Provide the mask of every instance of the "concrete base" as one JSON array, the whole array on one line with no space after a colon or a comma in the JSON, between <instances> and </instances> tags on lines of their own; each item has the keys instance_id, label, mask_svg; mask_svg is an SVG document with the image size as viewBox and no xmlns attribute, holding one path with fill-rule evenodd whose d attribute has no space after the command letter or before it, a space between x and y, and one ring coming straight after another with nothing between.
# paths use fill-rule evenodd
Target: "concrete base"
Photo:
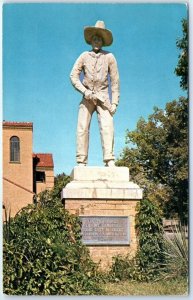
<instances>
[{"instance_id":1,"label":"concrete base","mask_svg":"<svg viewBox=\"0 0 193 300\"><path fill-rule=\"evenodd\" d=\"M71 212L80 216L100 216L113 217L111 216L121 217L125 216L129 218L130 243L127 245L106 245L102 246L96 245L88 246L93 260L101 263L101 268L105 269L111 265L112 261L112 257L119 254L123 255L129 252L133 254L135 253L137 246L135 227L136 204L142 199L142 189L137 185L129 180L129 169L125 167L82 167L76 166L71 173L72 181L62 190L61 197L64 202L65 208Z\"/></svg>"},{"instance_id":2,"label":"concrete base","mask_svg":"<svg viewBox=\"0 0 193 300\"><path fill-rule=\"evenodd\" d=\"M142 199L142 191L137 184L129 181L129 169L125 167L80 167L76 166L73 170L71 174L73 181L68 184L62 191L61 198L64 199L79 199L81 198L88 199Z\"/></svg>"}]
</instances>

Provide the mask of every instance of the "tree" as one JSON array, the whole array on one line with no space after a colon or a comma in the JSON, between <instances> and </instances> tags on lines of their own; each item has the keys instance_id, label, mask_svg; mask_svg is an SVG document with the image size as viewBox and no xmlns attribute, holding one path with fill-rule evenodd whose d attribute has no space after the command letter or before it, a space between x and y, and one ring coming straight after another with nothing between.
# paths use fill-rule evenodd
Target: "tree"
<instances>
[{"instance_id":1,"label":"tree","mask_svg":"<svg viewBox=\"0 0 193 300\"><path fill-rule=\"evenodd\" d=\"M165 217L170 217L179 216L182 223L187 222L188 216L188 98L180 97L179 99L167 103L165 109L154 108L154 112L149 117L146 122L143 117L138 121L136 130L132 131L127 131L126 138L126 143L128 146L124 148L116 165L122 165L130 168L131 177L144 188L144 197L159 204L163 207ZM177 47L182 51L179 57L178 65L175 70L177 76L181 76L180 86L186 91L188 87L188 31L187 20L182 20L183 37L177 41Z\"/></svg>"},{"instance_id":2,"label":"tree","mask_svg":"<svg viewBox=\"0 0 193 300\"><path fill-rule=\"evenodd\" d=\"M161 204L164 210L165 216L175 216L176 213L183 222L187 221L188 209L187 201L188 183L188 144L187 140L188 136L188 102L186 98L181 97L178 101L175 100L166 104L165 110L154 108L154 113L150 115L147 122L142 117L137 124L137 129L131 132L127 131L126 143L131 146L124 149L119 160L117 161L117 165L124 165L129 167L133 179L145 188L145 197Z\"/></svg>"},{"instance_id":3,"label":"tree","mask_svg":"<svg viewBox=\"0 0 193 300\"><path fill-rule=\"evenodd\" d=\"M183 37L182 38L177 40L176 44L177 46L181 51L180 55L179 56L178 64L175 70L176 75L181 77L180 85L184 91L188 89L188 23L186 19L183 19L182 22Z\"/></svg>"}]
</instances>

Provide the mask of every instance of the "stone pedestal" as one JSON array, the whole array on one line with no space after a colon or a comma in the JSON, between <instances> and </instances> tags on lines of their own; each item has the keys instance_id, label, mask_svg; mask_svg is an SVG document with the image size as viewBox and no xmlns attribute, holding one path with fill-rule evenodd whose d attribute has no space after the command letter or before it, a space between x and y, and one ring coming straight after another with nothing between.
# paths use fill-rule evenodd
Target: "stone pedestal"
<instances>
[{"instance_id":1,"label":"stone pedestal","mask_svg":"<svg viewBox=\"0 0 193 300\"><path fill-rule=\"evenodd\" d=\"M137 245L136 240L135 223L136 205L142 198L142 191L139 186L129 180L129 169L125 167L80 167L78 166L73 169L71 176L73 180L62 190L61 196L64 202L65 208L72 213L79 215L82 220L82 229L83 241L89 248L91 256L95 262L101 262L101 267L105 268L110 266L112 262L112 257L119 254L123 255L129 252L133 255L135 253Z\"/></svg>"}]
</instances>

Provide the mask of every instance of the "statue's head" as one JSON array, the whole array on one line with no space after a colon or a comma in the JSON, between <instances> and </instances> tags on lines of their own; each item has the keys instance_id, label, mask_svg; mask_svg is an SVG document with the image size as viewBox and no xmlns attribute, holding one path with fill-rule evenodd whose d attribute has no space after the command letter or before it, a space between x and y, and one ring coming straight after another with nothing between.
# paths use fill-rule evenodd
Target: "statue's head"
<instances>
[{"instance_id":1,"label":"statue's head","mask_svg":"<svg viewBox=\"0 0 193 300\"><path fill-rule=\"evenodd\" d=\"M109 30L105 28L105 24L104 21L97 21L94 27L85 27L84 31L84 35L85 39L88 44L92 45L92 47L97 45L97 48L100 44L101 45L100 48L103 46L109 46L112 44L113 40L112 32Z\"/></svg>"},{"instance_id":2,"label":"statue's head","mask_svg":"<svg viewBox=\"0 0 193 300\"><path fill-rule=\"evenodd\" d=\"M98 51L101 49L104 43L102 37L99 35L95 35L97 34L93 35L91 39L91 43L93 50Z\"/></svg>"}]
</instances>

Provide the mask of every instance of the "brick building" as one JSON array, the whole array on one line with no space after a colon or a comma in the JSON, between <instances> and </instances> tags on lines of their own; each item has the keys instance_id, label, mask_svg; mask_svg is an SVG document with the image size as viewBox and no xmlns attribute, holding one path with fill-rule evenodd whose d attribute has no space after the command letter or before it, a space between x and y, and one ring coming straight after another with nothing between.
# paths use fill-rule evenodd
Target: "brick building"
<instances>
[{"instance_id":1,"label":"brick building","mask_svg":"<svg viewBox=\"0 0 193 300\"><path fill-rule=\"evenodd\" d=\"M54 185L54 167L52 154L41 153L33 154L33 123L27 122L3 122L3 205L11 214L13 216L23 207L33 202L34 195L46 189L51 189Z\"/></svg>"},{"instance_id":2,"label":"brick building","mask_svg":"<svg viewBox=\"0 0 193 300\"><path fill-rule=\"evenodd\" d=\"M52 154L44 153L39 153L35 154L34 152L33 156L33 160L34 180L34 185L33 189L36 194L37 194L47 189L49 190L53 188L54 184L54 166L53 161Z\"/></svg>"}]
</instances>

